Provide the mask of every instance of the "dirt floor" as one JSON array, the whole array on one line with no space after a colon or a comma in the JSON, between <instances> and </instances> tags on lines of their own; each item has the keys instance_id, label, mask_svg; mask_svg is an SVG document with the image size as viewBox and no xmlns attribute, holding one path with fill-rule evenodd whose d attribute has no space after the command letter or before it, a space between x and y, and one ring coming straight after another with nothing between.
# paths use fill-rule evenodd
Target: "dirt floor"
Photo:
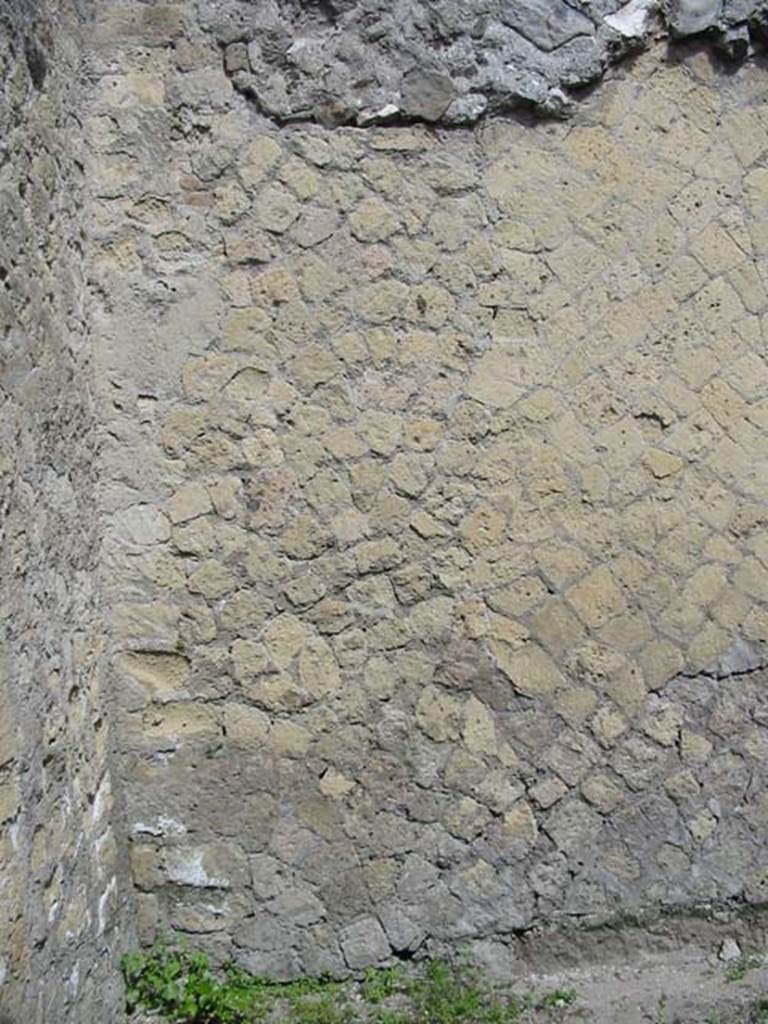
<instances>
[{"instance_id":1,"label":"dirt floor","mask_svg":"<svg viewBox=\"0 0 768 1024\"><path fill-rule=\"evenodd\" d=\"M645 955L632 963L574 969L569 971L535 975L526 978L525 990L538 992L575 991L575 999L569 1006L531 1011L525 1015L530 1022L558 1021L597 1024L759 1024L768 1023L768 965L764 957L742 956L727 962L720 959L717 950L707 957L687 951L655 956Z\"/></svg>"}]
</instances>

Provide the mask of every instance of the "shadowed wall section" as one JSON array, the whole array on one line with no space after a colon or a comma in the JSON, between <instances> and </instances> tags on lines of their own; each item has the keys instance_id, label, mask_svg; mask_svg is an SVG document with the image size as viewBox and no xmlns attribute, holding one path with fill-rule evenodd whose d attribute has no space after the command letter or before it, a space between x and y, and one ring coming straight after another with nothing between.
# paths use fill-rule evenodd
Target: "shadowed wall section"
<instances>
[{"instance_id":1,"label":"shadowed wall section","mask_svg":"<svg viewBox=\"0 0 768 1024\"><path fill-rule=\"evenodd\" d=\"M4 1020L46 1024L113 1020L122 1003L114 953L126 918L113 821L112 783L108 765L111 740L103 685L104 628L97 583L101 534L97 509L97 437L85 268L85 191L81 20L88 12L68 2L0 4L0 456L0 624L0 1015Z\"/></svg>"}]
</instances>

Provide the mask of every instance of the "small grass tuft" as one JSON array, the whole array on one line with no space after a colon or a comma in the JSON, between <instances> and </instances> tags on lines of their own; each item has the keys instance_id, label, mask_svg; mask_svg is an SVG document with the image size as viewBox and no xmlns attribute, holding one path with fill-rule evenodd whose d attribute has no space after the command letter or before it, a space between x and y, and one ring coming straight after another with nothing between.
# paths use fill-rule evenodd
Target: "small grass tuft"
<instances>
[{"instance_id":1,"label":"small grass tuft","mask_svg":"<svg viewBox=\"0 0 768 1024\"><path fill-rule=\"evenodd\" d=\"M764 957L752 954L743 956L729 965L725 973L726 982L732 983L740 981L745 977L748 972L761 966L764 962Z\"/></svg>"},{"instance_id":2,"label":"small grass tuft","mask_svg":"<svg viewBox=\"0 0 768 1024\"><path fill-rule=\"evenodd\" d=\"M369 968L365 971L361 987L361 993L364 999L369 1003L376 1005L404 990L406 982L400 965L381 969Z\"/></svg>"},{"instance_id":3,"label":"small grass tuft","mask_svg":"<svg viewBox=\"0 0 768 1024\"><path fill-rule=\"evenodd\" d=\"M539 1006L543 1008L552 1009L564 1008L573 1004L577 997L576 991L572 989L557 989L544 995L539 1002Z\"/></svg>"}]
</instances>

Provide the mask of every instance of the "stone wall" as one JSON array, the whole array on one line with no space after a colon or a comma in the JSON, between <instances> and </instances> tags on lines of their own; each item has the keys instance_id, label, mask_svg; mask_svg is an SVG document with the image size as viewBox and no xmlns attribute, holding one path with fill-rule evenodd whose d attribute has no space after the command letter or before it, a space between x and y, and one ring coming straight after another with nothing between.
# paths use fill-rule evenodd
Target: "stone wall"
<instances>
[{"instance_id":1,"label":"stone wall","mask_svg":"<svg viewBox=\"0 0 768 1024\"><path fill-rule=\"evenodd\" d=\"M0 1016L50 1023L111 1019L118 1005L116 957L125 944L177 930L216 955L276 976L357 970L370 964L466 946L497 970L569 933L693 915L740 913L766 904L768 607L768 370L765 331L768 197L764 3L746 0L418 3L206 0L0 3L0 203L2 622L0 760Z\"/></svg>"},{"instance_id":2,"label":"stone wall","mask_svg":"<svg viewBox=\"0 0 768 1024\"><path fill-rule=\"evenodd\" d=\"M110 1020L121 1003L115 953L123 916L108 760L112 743L103 684L104 629L97 584L101 533L96 508L98 452L85 273L85 196L80 22L87 12L68 2L19 3L0 1L0 488L0 698L0 1019L48 1024Z\"/></svg>"},{"instance_id":3,"label":"stone wall","mask_svg":"<svg viewBox=\"0 0 768 1024\"><path fill-rule=\"evenodd\" d=\"M121 764L140 932L145 942L172 927L262 973L341 972L413 953L465 944L498 966L524 933L765 903L766 779L765 645L768 635L765 288L768 124L764 70L752 58L726 75L707 47L655 45L620 65L563 121L534 121L525 109L469 127L423 126L424 110L393 114L391 126L344 127L354 96L336 118L301 97L315 70L300 64L284 81L288 106L274 111L265 100L264 46L280 51L280 25L255 25L263 4L103 4L95 26L93 138L100 378L109 445L103 461L113 681L120 703Z\"/></svg>"}]
</instances>

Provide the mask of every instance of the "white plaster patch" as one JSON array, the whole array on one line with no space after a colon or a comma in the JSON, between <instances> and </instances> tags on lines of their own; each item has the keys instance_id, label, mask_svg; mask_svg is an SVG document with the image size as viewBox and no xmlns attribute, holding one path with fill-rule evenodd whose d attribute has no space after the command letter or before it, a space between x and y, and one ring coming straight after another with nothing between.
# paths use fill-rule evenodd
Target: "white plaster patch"
<instances>
[{"instance_id":1,"label":"white plaster patch","mask_svg":"<svg viewBox=\"0 0 768 1024\"><path fill-rule=\"evenodd\" d=\"M115 896L117 889L116 876L112 876L98 902L98 907L97 911L98 917L98 927L97 934L102 935L105 930L107 921L108 905L111 897Z\"/></svg>"},{"instance_id":2,"label":"white plaster patch","mask_svg":"<svg viewBox=\"0 0 768 1024\"><path fill-rule=\"evenodd\" d=\"M610 27L625 37L640 39L649 31L654 16L658 11L659 5L657 0L631 0L614 14L605 17L605 23Z\"/></svg>"},{"instance_id":3,"label":"white plaster patch","mask_svg":"<svg viewBox=\"0 0 768 1024\"><path fill-rule=\"evenodd\" d=\"M183 824L171 818L163 816L159 816L154 823L137 822L132 825L131 832L139 835L144 834L158 837L163 835L170 836L180 836L186 834L187 830Z\"/></svg>"},{"instance_id":4,"label":"white plaster patch","mask_svg":"<svg viewBox=\"0 0 768 1024\"><path fill-rule=\"evenodd\" d=\"M175 849L168 851L167 860L168 877L172 882L197 888L228 888L230 883L227 879L215 877L208 874L204 865L205 851L199 848Z\"/></svg>"}]
</instances>

